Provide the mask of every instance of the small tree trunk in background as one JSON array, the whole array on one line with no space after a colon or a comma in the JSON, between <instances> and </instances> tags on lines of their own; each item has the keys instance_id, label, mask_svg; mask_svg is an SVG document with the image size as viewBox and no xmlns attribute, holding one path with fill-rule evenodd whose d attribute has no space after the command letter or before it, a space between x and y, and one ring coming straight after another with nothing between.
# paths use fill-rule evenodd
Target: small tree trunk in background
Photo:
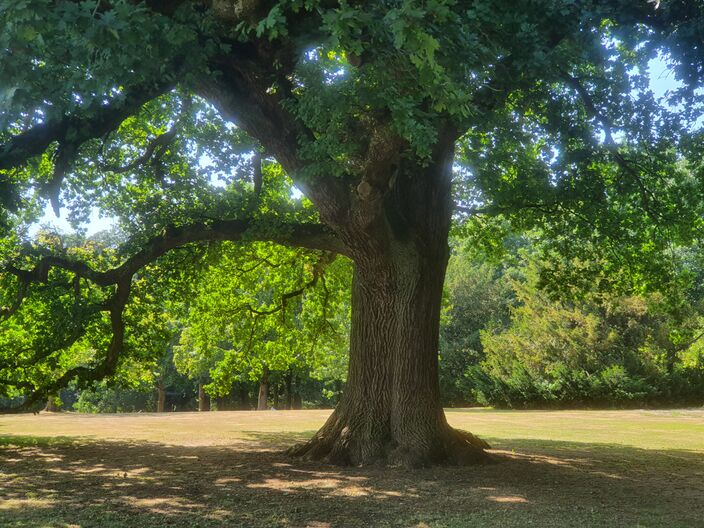
<instances>
[{"instance_id":1,"label":"small tree trunk in background","mask_svg":"<svg viewBox=\"0 0 704 528\"><path fill-rule=\"evenodd\" d=\"M287 374L285 379L286 387L286 399L285 410L292 410L292 401L293 397L292 392L292 384L293 374L290 368Z\"/></svg>"},{"instance_id":2,"label":"small tree trunk in background","mask_svg":"<svg viewBox=\"0 0 704 528\"><path fill-rule=\"evenodd\" d=\"M157 387L158 394L157 405L157 412L161 413L165 412L165 407L166 393L164 384L160 381Z\"/></svg>"},{"instance_id":3,"label":"small tree trunk in background","mask_svg":"<svg viewBox=\"0 0 704 528\"><path fill-rule=\"evenodd\" d=\"M279 383L276 383L273 387L274 394L273 395L273 407L278 410L280 405L280 390Z\"/></svg>"},{"instance_id":4,"label":"small tree trunk in background","mask_svg":"<svg viewBox=\"0 0 704 528\"><path fill-rule=\"evenodd\" d=\"M269 383L269 369L265 366L263 369L262 377L260 382L258 400L257 406L257 410L266 410L267 408L268 397Z\"/></svg>"},{"instance_id":5,"label":"small tree trunk in background","mask_svg":"<svg viewBox=\"0 0 704 528\"><path fill-rule=\"evenodd\" d=\"M198 388L198 411L200 412L209 410L207 403L207 397L204 388L203 383L199 381Z\"/></svg>"},{"instance_id":6,"label":"small tree trunk in background","mask_svg":"<svg viewBox=\"0 0 704 528\"><path fill-rule=\"evenodd\" d=\"M250 410L251 408L249 398L249 391L246 385L242 384L239 389L239 410Z\"/></svg>"},{"instance_id":7,"label":"small tree trunk in background","mask_svg":"<svg viewBox=\"0 0 704 528\"><path fill-rule=\"evenodd\" d=\"M54 394L50 394L47 400L46 406L44 410L47 412L60 412L61 408L61 403L59 397Z\"/></svg>"},{"instance_id":8,"label":"small tree trunk in background","mask_svg":"<svg viewBox=\"0 0 704 528\"><path fill-rule=\"evenodd\" d=\"M293 393L292 409L297 410L303 409L302 408L302 399L301 395L297 392Z\"/></svg>"}]
</instances>

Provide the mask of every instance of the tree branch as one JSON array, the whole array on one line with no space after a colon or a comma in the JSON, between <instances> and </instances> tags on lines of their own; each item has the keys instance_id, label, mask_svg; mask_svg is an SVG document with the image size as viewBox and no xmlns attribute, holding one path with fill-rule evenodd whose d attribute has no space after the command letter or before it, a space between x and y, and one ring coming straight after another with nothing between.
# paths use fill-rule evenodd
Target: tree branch
<instances>
[{"instance_id":1,"label":"tree branch","mask_svg":"<svg viewBox=\"0 0 704 528\"><path fill-rule=\"evenodd\" d=\"M209 223L201 223L178 227L172 226L166 227L163 232L147 241L140 250L117 267L106 271L97 271L84 262L57 256L48 256L41 259L32 270L27 270L11 265L5 266L5 271L14 275L26 283L47 281L49 272L54 268L65 269L102 287L118 284L169 251L191 243L214 241L269 241L291 246L346 254L346 249L336 237L322 224L280 224L275 231L256 232L257 225L245 218L245 220L216 220Z\"/></svg>"},{"instance_id":2,"label":"tree branch","mask_svg":"<svg viewBox=\"0 0 704 528\"><path fill-rule=\"evenodd\" d=\"M271 153L286 171L300 190L312 201L327 224L336 229L346 224L351 203L351 193L343 179L328 175L304 176L307 166L299 155L301 140L314 140L314 134L298 119L287 110L282 95L268 93L273 81L278 81L276 72L264 69L261 65L274 60L269 56L258 57L259 51L253 44L250 53L257 60L238 56L236 61L229 57L223 57L212 65L221 75L204 80L196 89L199 94L213 104L225 118L235 123L262 144L267 153Z\"/></svg>"},{"instance_id":3,"label":"tree branch","mask_svg":"<svg viewBox=\"0 0 704 528\"><path fill-rule=\"evenodd\" d=\"M157 150L163 150L176 139L176 128L174 127L164 133L156 136L147 146L144 153L125 165L113 167L105 164L102 169L115 173L125 173L145 164L151 160Z\"/></svg>"},{"instance_id":4,"label":"tree branch","mask_svg":"<svg viewBox=\"0 0 704 528\"><path fill-rule=\"evenodd\" d=\"M575 90L580 98L588 115L599 122L603 126L605 137L605 147L611 155L618 166L627 174L633 178L640 192L643 202L643 207L646 212L656 224L663 218L657 209L658 200L653 191L649 189L641 177L640 171L634 167L637 163L624 157L619 150L618 145L613 138L612 127L610 120L598 110L591 96L579 80L563 71L562 75L567 84Z\"/></svg>"},{"instance_id":5,"label":"tree branch","mask_svg":"<svg viewBox=\"0 0 704 528\"><path fill-rule=\"evenodd\" d=\"M258 310L252 307L251 304L247 304L246 307L250 313L259 316L271 315L284 310L288 300L302 295L310 288L314 287L323 276L325 267L333 261L336 255L335 253L325 252L320 257L313 270L313 278L298 289L288 292L282 295L280 304L269 310Z\"/></svg>"},{"instance_id":6,"label":"tree branch","mask_svg":"<svg viewBox=\"0 0 704 528\"><path fill-rule=\"evenodd\" d=\"M132 278L136 272L169 251L191 243L210 241L249 241L262 240L326 251L324 259L345 252L343 246L325 226L318 224L295 224L279 225L276 231L256 231L257 225L249 220L218 220L210 222L178 227L168 227L160 234L150 239L140 251L130 257L117 267L106 271L97 271L86 263L59 256L44 257L29 271L10 264L3 271L17 276L20 281L21 291L11 308L3 311L9 315L19 308L21 301L20 296L26 296L30 283L47 282L51 269L61 269L69 271L100 286L117 285L116 294L101 309L109 311L113 336L105 356L98 365L76 367L69 370L56 380L38 389L34 389L20 407L8 411L15 412L25 410L50 393L64 386L73 379L84 381L99 380L114 373L124 344L125 328L123 313L129 298ZM317 281L322 270L319 263L314 270L313 286ZM289 299L301 293L289 291L282 299L282 306Z\"/></svg>"},{"instance_id":7,"label":"tree branch","mask_svg":"<svg viewBox=\"0 0 704 528\"><path fill-rule=\"evenodd\" d=\"M468 216L489 215L493 215L516 212L520 210L529 209L537 210L547 213L554 212L564 201L552 201L550 202L524 203L519 203L508 205L488 205L484 207L468 207L460 205L455 205L454 210Z\"/></svg>"},{"instance_id":8,"label":"tree branch","mask_svg":"<svg viewBox=\"0 0 704 528\"><path fill-rule=\"evenodd\" d=\"M163 82L147 87L133 87L114 99L111 105L99 105L94 103L93 108L80 115L68 115L59 119L36 125L28 130L12 137L0 146L0 171L12 169L23 165L30 159L43 153L53 143L58 143L58 148L55 155L53 175L49 182L42 186L43 193L48 197L57 216L60 211L59 194L61 185L66 174L74 160L80 146L91 139L101 137L114 130L128 117L133 114L145 103L168 91L173 85Z\"/></svg>"},{"instance_id":9,"label":"tree branch","mask_svg":"<svg viewBox=\"0 0 704 528\"><path fill-rule=\"evenodd\" d=\"M566 83L576 91L582 102L588 115L600 122L600 123L604 129L605 139L605 143L609 146L615 146L615 142L613 138L612 130L612 126L610 122L597 108L589 92L585 89L580 80L566 72L561 72L562 76Z\"/></svg>"},{"instance_id":10,"label":"tree branch","mask_svg":"<svg viewBox=\"0 0 704 528\"><path fill-rule=\"evenodd\" d=\"M57 142L61 145L70 144L76 148L91 139L98 138L116 129L128 117L134 113L145 103L167 92L173 85L169 83L163 83L149 88L142 86L125 91L123 95L115 98L111 105L101 105L94 107L92 112L86 112L82 115L69 115L57 120L39 124L26 131L12 137L0 146L0 170L8 170L22 165L32 158L43 153L52 143Z\"/></svg>"},{"instance_id":11,"label":"tree branch","mask_svg":"<svg viewBox=\"0 0 704 528\"><path fill-rule=\"evenodd\" d=\"M70 381L77 379L83 382L97 381L113 374L117 367L119 358L124 345L125 331L125 325L123 315L130 294L131 284L131 276L123 279L117 284L117 290L109 305L112 334L111 342L105 355L96 366L80 366L69 369L63 375L49 383L31 392L22 404L17 407L0 411L0 414L11 414L25 411L33 406L36 402L45 398L50 394L66 386Z\"/></svg>"}]
</instances>

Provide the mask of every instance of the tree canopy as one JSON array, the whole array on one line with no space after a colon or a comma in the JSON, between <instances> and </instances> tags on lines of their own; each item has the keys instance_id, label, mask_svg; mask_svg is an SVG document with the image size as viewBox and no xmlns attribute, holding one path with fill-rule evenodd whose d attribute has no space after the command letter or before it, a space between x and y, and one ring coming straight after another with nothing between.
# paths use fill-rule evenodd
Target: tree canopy
<instances>
[{"instance_id":1,"label":"tree canopy","mask_svg":"<svg viewBox=\"0 0 704 528\"><path fill-rule=\"evenodd\" d=\"M437 355L441 295L451 223L469 231L486 225L488 216L501 213L518 228L540 227L554 255L601 254L608 265L644 276L666 276L674 242L696 238L701 222L700 134L703 9L700 1L671 0L656 6L643 0L592 1L398 0L385 2L162 0L24 0L0 2L3 31L0 40L0 154L2 297L3 338L0 347L2 391L22 390L32 401L75 379L87 382L109 376L138 349L128 343L137 333L130 322L152 268L157 282L192 266L173 250L199 244L271 242L306 249L314 263L342 254L354 263L348 388L340 406L320 433L298 453L349 464L388 458L403 464L477 460L485 443L448 427L439 403ZM36 219L45 201L80 225L94 209L116 219L128 240L114 249L29 240L25 226ZM648 62L657 57L668 61L680 85L662 105L648 88ZM62 353L88 340L95 352L88 357Z\"/></svg>"}]
</instances>

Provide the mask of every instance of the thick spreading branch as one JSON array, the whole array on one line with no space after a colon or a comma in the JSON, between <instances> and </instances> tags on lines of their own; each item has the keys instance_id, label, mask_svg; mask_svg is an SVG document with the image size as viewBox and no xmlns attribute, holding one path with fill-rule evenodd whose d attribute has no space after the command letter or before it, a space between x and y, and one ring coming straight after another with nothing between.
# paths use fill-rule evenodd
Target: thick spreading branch
<instances>
[{"instance_id":1,"label":"thick spreading branch","mask_svg":"<svg viewBox=\"0 0 704 528\"><path fill-rule=\"evenodd\" d=\"M8 170L25 164L28 160L45 152L52 143L57 142L61 145L69 144L77 147L89 140L101 137L117 128L128 117L134 114L145 103L168 91L173 85L164 83L147 88L142 86L126 91L109 105L99 105L81 115L71 115L34 126L28 130L12 137L0 146L0 170Z\"/></svg>"},{"instance_id":2,"label":"thick spreading branch","mask_svg":"<svg viewBox=\"0 0 704 528\"><path fill-rule=\"evenodd\" d=\"M124 261L121 265L107 271L97 271L85 262L59 256L49 256L42 258L31 270L23 269L14 265L5 266L4 271L19 278L20 290L12 306L3 310L2 315L7 317L18 310L30 284L47 282L52 269L62 269L73 273L76 278L86 279L101 287L116 286L115 294L101 309L110 312L112 332L112 339L106 354L98 365L77 367L69 370L56 380L36 390L30 390L30 394L21 407L11 410L15 412L27 409L50 393L64 386L72 379L86 381L99 380L114 373L124 344L125 325L123 319L124 309L128 301L133 276L142 268L158 259L169 251L192 243L212 241L273 241L281 244L325 251L327 256L343 253L345 249L326 227L319 224L297 224L279 225L275 230L257 231L251 220L217 220L209 222L178 227L169 227L143 245L141 250ZM315 266L313 282L317 282L323 268ZM285 294L282 303L296 295L296 291Z\"/></svg>"},{"instance_id":3,"label":"thick spreading branch","mask_svg":"<svg viewBox=\"0 0 704 528\"><path fill-rule=\"evenodd\" d=\"M99 286L115 285L173 249L192 243L215 241L271 241L285 245L345 254L345 249L339 241L325 226L318 224L281 224L273 230L256 232L256 226L249 220L216 220L209 223L201 223L178 227L172 226L166 227L161 234L149 239L140 250L117 267L106 271L97 271L85 262L58 256L48 256L43 258L30 270L25 270L12 265L6 266L5 271L15 275L26 283L47 281L49 272L54 268L64 269L92 282Z\"/></svg>"},{"instance_id":4,"label":"thick spreading branch","mask_svg":"<svg viewBox=\"0 0 704 528\"><path fill-rule=\"evenodd\" d=\"M250 56L241 55L235 60L231 57L223 57L212 66L220 72L218 76L205 79L196 87L197 93L213 104L225 118L232 121L261 143L267 153L273 155L294 181L296 185L315 205L325 222L339 232L349 219L350 201L349 189L344 180L332 175L317 174L313 177L306 174L308 167L299 155L301 141L314 141L315 134L309 129L287 109L282 95L271 93L270 88L274 82L287 83L287 79L281 79L275 70L263 68L263 64L273 64L279 57L271 57L252 44L249 52Z\"/></svg>"}]
</instances>

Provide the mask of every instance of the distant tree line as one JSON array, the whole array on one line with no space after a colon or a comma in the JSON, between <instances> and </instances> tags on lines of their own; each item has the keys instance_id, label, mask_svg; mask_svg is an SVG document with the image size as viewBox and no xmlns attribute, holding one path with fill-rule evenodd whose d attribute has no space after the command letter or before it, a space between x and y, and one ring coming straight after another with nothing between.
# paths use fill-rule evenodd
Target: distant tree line
<instances>
[{"instance_id":1,"label":"distant tree line","mask_svg":"<svg viewBox=\"0 0 704 528\"><path fill-rule=\"evenodd\" d=\"M704 281L699 253L695 249L679 250L683 267L667 283L662 275L656 288L637 277L610 274L601 262L545 258L545 253L524 244L498 261L464 251L455 256L449 265L446 286L446 313L441 329L440 372L444 403L451 406L480 405L521 408L534 407L600 407L698 405L704 404L704 318L701 287Z\"/></svg>"},{"instance_id":2,"label":"distant tree line","mask_svg":"<svg viewBox=\"0 0 704 528\"><path fill-rule=\"evenodd\" d=\"M676 273L654 275L656 282L644 280L643 275L610 272L607 261L557 257L528 234L519 236L483 225L480 244L474 232L456 239L446 278L439 353L442 399L444 406L551 407L604 407L701 405L704 400L704 267L698 247L678 248ZM342 258L322 262L318 255L260 244L244 250L225 245L187 255L202 262L191 277L169 275L165 266L148 268L136 283L130 344L143 350L138 359L122 365L115 377L84 387L73 384L35 408L84 412L151 412L321 408L335 407L345 387L349 306L349 264ZM41 234L39 243L78 245L80 240ZM78 358L91 356L88 341L73 345ZM0 405L17 404L20 394L0 400ZM89 243L105 243L108 256L109 246L102 235Z\"/></svg>"}]
</instances>

